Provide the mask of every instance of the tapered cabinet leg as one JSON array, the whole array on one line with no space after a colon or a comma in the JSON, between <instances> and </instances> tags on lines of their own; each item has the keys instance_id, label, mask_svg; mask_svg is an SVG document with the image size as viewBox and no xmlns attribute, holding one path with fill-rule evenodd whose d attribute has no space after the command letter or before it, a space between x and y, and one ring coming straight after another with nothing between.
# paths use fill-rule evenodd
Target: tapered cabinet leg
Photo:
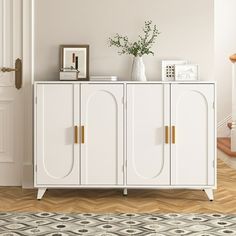
<instances>
[{"instance_id":1,"label":"tapered cabinet leg","mask_svg":"<svg viewBox=\"0 0 236 236\"><path fill-rule=\"evenodd\" d=\"M205 192L209 200L212 201L214 200L213 190L211 189L204 189Z\"/></svg>"},{"instance_id":2,"label":"tapered cabinet leg","mask_svg":"<svg viewBox=\"0 0 236 236\"><path fill-rule=\"evenodd\" d=\"M40 200L41 200L43 196L47 189L48 188L38 188L37 199Z\"/></svg>"},{"instance_id":3,"label":"tapered cabinet leg","mask_svg":"<svg viewBox=\"0 0 236 236\"><path fill-rule=\"evenodd\" d=\"M128 195L128 191L126 187L124 190L123 188L123 195L126 196Z\"/></svg>"}]
</instances>

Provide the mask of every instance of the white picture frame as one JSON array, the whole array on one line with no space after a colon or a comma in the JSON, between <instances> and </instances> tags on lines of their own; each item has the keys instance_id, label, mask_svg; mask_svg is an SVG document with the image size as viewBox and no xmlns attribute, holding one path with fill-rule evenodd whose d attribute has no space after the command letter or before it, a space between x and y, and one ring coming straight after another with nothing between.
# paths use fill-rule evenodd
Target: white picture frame
<instances>
[{"instance_id":1,"label":"white picture frame","mask_svg":"<svg viewBox=\"0 0 236 236\"><path fill-rule=\"evenodd\" d=\"M195 81L199 79L199 65L195 64L187 64L185 65L176 65L175 68L175 80L178 81Z\"/></svg>"}]
</instances>

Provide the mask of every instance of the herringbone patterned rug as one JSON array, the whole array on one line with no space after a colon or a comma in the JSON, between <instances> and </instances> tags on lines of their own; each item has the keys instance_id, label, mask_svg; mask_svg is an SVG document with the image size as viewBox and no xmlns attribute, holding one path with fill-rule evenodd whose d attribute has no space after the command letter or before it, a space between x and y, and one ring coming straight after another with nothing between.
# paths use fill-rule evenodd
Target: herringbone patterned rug
<instances>
[{"instance_id":1,"label":"herringbone patterned rug","mask_svg":"<svg viewBox=\"0 0 236 236\"><path fill-rule=\"evenodd\" d=\"M121 214L94 214L90 213L82 214L69 214L49 213L43 212L45 213L0 213L0 235L4 236L35 235L67 236L80 235L102 236L127 235L139 235L160 236L165 235L169 236L178 235L207 236L218 235L236 235L236 215L210 214L137 214L131 213Z\"/></svg>"}]
</instances>

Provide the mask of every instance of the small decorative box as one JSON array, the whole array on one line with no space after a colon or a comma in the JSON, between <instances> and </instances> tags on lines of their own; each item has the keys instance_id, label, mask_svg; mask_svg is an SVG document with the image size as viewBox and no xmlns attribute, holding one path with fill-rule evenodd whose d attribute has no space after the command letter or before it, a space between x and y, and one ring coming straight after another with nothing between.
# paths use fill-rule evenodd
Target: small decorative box
<instances>
[{"instance_id":1,"label":"small decorative box","mask_svg":"<svg viewBox=\"0 0 236 236\"><path fill-rule=\"evenodd\" d=\"M78 80L78 72L76 71L60 71L60 80L70 80L68 81L73 80Z\"/></svg>"}]
</instances>

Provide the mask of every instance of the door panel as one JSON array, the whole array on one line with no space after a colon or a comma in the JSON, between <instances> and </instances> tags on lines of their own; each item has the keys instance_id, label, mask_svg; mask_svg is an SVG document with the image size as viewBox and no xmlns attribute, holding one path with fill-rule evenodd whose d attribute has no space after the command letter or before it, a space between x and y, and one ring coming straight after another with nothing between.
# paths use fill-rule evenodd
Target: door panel
<instances>
[{"instance_id":1,"label":"door panel","mask_svg":"<svg viewBox=\"0 0 236 236\"><path fill-rule=\"evenodd\" d=\"M170 89L169 85L155 84L129 84L127 87L127 185L166 185L170 184L170 144L165 142L165 126L169 126L170 120Z\"/></svg>"},{"instance_id":2,"label":"door panel","mask_svg":"<svg viewBox=\"0 0 236 236\"><path fill-rule=\"evenodd\" d=\"M0 43L0 68L5 67L9 67L14 68L15 59L21 56L21 45L20 47L21 41L21 10L20 12L21 6L20 1L12 0L0 0ZM14 87L14 73L4 73L0 71L0 86L9 86Z\"/></svg>"},{"instance_id":3,"label":"door panel","mask_svg":"<svg viewBox=\"0 0 236 236\"><path fill-rule=\"evenodd\" d=\"M175 85L171 85L171 123L175 128L175 144L172 144L171 153L172 151L172 180L171 178L172 185L214 185L214 132L214 85L206 85L196 84L192 85L188 84L177 84Z\"/></svg>"},{"instance_id":4,"label":"door panel","mask_svg":"<svg viewBox=\"0 0 236 236\"><path fill-rule=\"evenodd\" d=\"M36 142L37 178L36 184L58 184L62 185L67 184L79 184L79 164L78 160L79 156L79 144L74 144L74 99L78 101L79 97L79 89L76 89L76 93L74 93L74 88L72 84L46 84L48 85L38 84L36 92L37 93L36 118ZM76 125L80 124L78 119Z\"/></svg>"},{"instance_id":5,"label":"door panel","mask_svg":"<svg viewBox=\"0 0 236 236\"><path fill-rule=\"evenodd\" d=\"M22 1L16 0L0 0L0 186L20 186L22 181L22 168L24 149L23 150L24 142L24 122L23 89L16 90L14 81L15 73L13 72L4 73L1 71L2 67L7 67L14 68L15 61L17 58L21 58L22 50L22 10Z\"/></svg>"},{"instance_id":6,"label":"door panel","mask_svg":"<svg viewBox=\"0 0 236 236\"><path fill-rule=\"evenodd\" d=\"M123 85L117 84L83 84L81 87L81 125L84 126L84 144L81 145L81 167L82 171L81 179L81 183L85 185L119 185L123 183L123 109L123 105L122 101L123 97Z\"/></svg>"}]
</instances>

